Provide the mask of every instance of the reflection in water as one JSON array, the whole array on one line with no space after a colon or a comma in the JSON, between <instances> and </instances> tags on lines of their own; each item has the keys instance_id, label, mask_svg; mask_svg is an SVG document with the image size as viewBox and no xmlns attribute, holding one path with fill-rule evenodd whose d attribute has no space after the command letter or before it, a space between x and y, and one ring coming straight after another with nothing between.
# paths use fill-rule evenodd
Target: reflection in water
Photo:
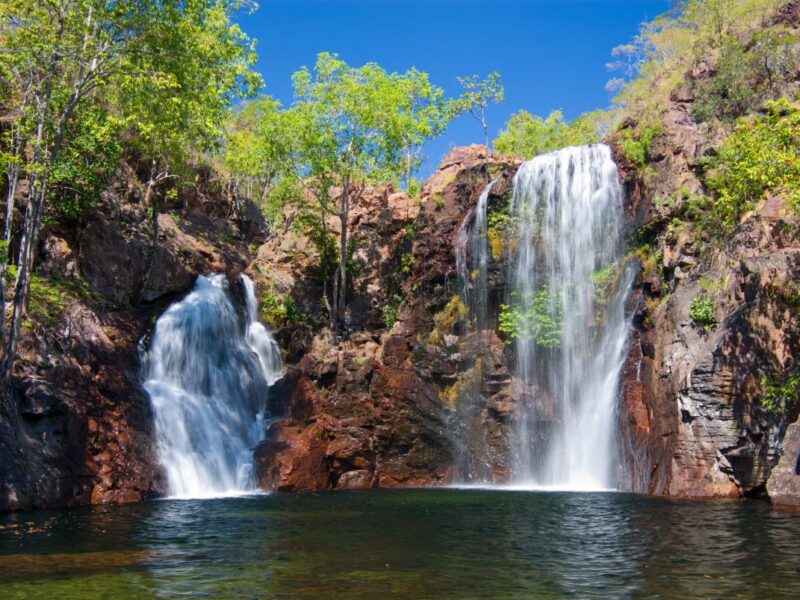
<instances>
[{"instance_id":1,"label":"reflection in water","mask_svg":"<svg viewBox=\"0 0 800 600\"><path fill-rule=\"evenodd\" d=\"M411 490L285 496L279 495L196 501L161 501L138 505L0 516L0 596L78 598L222 597L373 598L384 595L394 598L623 598L792 597L800 584L800 515L776 512L759 502L681 502L619 494L532 493L482 490Z\"/></svg>"}]
</instances>

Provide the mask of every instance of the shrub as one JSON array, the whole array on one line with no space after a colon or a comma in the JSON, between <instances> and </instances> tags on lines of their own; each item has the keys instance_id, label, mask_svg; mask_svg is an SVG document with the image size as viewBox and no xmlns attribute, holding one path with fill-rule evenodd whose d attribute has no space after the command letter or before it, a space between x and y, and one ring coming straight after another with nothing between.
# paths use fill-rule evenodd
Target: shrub
<instances>
[{"instance_id":1,"label":"shrub","mask_svg":"<svg viewBox=\"0 0 800 600\"><path fill-rule=\"evenodd\" d=\"M633 163L640 169L644 169L650 154L652 142L662 131L661 125L656 124L650 126L642 127L637 130L627 129L622 131L620 142L620 146L626 158Z\"/></svg>"},{"instance_id":2,"label":"shrub","mask_svg":"<svg viewBox=\"0 0 800 600\"><path fill-rule=\"evenodd\" d=\"M550 348L559 346L563 319L560 300L555 298L546 288L532 294L515 305L501 305L498 320L498 328L506 343L510 344L513 340L532 341L539 346Z\"/></svg>"},{"instance_id":3,"label":"shrub","mask_svg":"<svg viewBox=\"0 0 800 600\"><path fill-rule=\"evenodd\" d=\"M698 295L691 301L689 315L695 324L703 328L704 332L708 332L715 323L715 319L713 313L713 301L704 295Z\"/></svg>"},{"instance_id":4,"label":"shrub","mask_svg":"<svg viewBox=\"0 0 800 600\"><path fill-rule=\"evenodd\" d=\"M694 84L696 100L692 107L692 114L695 120L702 122L715 118L725 121L730 121L754 109L761 99L774 93L780 83L794 76L800 63L800 58L796 42L790 33L777 30L764 30L754 35L750 49L746 48L734 38L729 38L723 43L713 76Z\"/></svg>"},{"instance_id":5,"label":"shrub","mask_svg":"<svg viewBox=\"0 0 800 600\"><path fill-rule=\"evenodd\" d=\"M406 192L409 198L414 198L418 196L421 190L421 183L419 179L412 177L408 179L406 186Z\"/></svg>"},{"instance_id":6,"label":"shrub","mask_svg":"<svg viewBox=\"0 0 800 600\"><path fill-rule=\"evenodd\" d=\"M720 57L715 67L716 73L711 77L696 84L694 88L696 98L692 108L692 117L699 122L707 121L715 117L721 120L731 120L747 112L753 105L757 97L757 92L753 80L754 73L751 64L751 58L746 50L738 41L732 39L723 44Z\"/></svg>"},{"instance_id":7,"label":"shrub","mask_svg":"<svg viewBox=\"0 0 800 600\"><path fill-rule=\"evenodd\" d=\"M401 255L401 269L404 274L409 274L411 271L411 267L413 263L413 257L411 253L407 252Z\"/></svg>"},{"instance_id":8,"label":"shrub","mask_svg":"<svg viewBox=\"0 0 800 600\"><path fill-rule=\"evenodd\" d=\"M293 299L289 296L282 298L271 292L268 292L262 295L260 305L260 316L261 320L274 327L278 327L302 322L304 318L303 314L300 312Z\"/></svg>"},{"instance_id":9,"label":"shrub","mask_svg":"<svg viewBox=\"0 0 800 600\"><path fill-rule=\"evenodd\" d=\"M711 169L706 181L707 185L716 195L713 213L725 231L735 228L744 212L750 210L768 193L777 193L786 198L794 211L799 213L800 205L800 110L785 100L767 102L765 114L752 118L743 118L738 121L734 130L723 142L716 157L710 163Z\"/></svg>"},{"instance_id":10,"label":"shrub","mask_svg":"<svg viewBox=\"0 0 800 600\"><path fill-rule=\"evenodd\" d=\"M759 401L760 406L768 413L778 413L782 411L788 412L794 409L800 401L800 368L796 368L777 381L766 378L762 379L761 383L764 392Z\"/></svg>"},{"instance_id":11,"label":"shrub","mask_svg":"<svg viewBox=\"0 0 800 600\"><path fill-rule=\"evenodd\" d=\"M642 265L642 273L643 277L657 276L659 279L663 279L663 257L660 251L650 244L643 244L632 252L639 260Z\"/></svg>"},{"instance_id":12,"label":"shrub","mask_svg":"<svg viewBox=\"0 0 800 600\"><path fill-rule=\"evenodd\" d=\"M397 321L397 314L399 306L402 301L402 296L396 292L388 301L383 310L384 322L387 329L391 329Z\"/></svg>"}]
</instances>

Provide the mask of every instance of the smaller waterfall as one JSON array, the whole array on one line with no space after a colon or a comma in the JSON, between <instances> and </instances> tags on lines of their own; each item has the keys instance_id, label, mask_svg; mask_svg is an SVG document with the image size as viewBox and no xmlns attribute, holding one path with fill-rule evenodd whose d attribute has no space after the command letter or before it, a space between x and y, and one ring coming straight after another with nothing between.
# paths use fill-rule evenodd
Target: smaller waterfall
<instances>
[{"instance_id":1,"label":"smaller waterfall","mask_svg":"<svg viewBox=\"0 0 800 600\"><path fill-rule=\"evenodd\" d=\"M461 300L468 309L469 319L469 330L466 337L466 349L472 362L471 370L459 383L459 395L456 407L460 424L456 436L460 450L456 460L456 479L473 484L491 481L491 468L486 461L485 432L479 418L484 405L483 374L490 343L487 338L488 316L488 305L489 251L487 233L488 222L487 215L488 199L495 180L488 184L482 192L474 209L466 215L457 233L455 248L456 267L461 291Z\"/></svg>"},{"instance_id":2,"label":"smaller waterfall","mask_svg":"<svg viewBox=\"0 0 800 600\"><path fill-rule=\"evenodd\" d=\"M456 242L456 263L458 275L460 280L463 300L470 310L470 315L474 318L477 331L484 331L487 323L488 270L489 260L487 229L487 211L488 199L494 180L486 186L481 194L474 210L466 216L459 229ZM472 259L468 267L468 257Z\"/></svg>"},{"instance_id":3,"label":"smaller waterfall","mask_svg":"<svg viewBox=\"0 0 800 600\"><path fill-rule=\"evenodd\" d=\"M225 275L215 274L207 277L199 276L194 288L187 297L171 306L157 321L145 369L145 388L149 394L154 413L158 455L166 471L171 495L183 497L203 497L250 490L255 487L252 465L254 447L263 437L266 427L267 387L281 377L281 359L277 343L257 318L257 304L252 280L242 275L246 313L242 320L231 301L229 283Z\"/></svg>"}]
</instances>

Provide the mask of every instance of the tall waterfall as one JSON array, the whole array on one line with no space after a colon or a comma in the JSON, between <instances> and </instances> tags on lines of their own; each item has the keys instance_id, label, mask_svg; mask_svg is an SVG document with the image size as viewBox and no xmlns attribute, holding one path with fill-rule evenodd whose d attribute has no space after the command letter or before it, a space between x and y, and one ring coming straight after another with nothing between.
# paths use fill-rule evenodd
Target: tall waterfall
<instances>
[{"instance_id":1,"label":"tall waterfall","mask_svg":"<svg viewBox=\"0 0 800 600\"><path fill-rule=\"evenodd\" d=\"M205 277L200 275L190 295L174 304L158 319L145 368L145 388L149 394L154 413L158 455L166 471L171 495L187 497L211 496L253 489L255 485L252 466L253 448L264 436L267 407L267 388L281 376L281 360L277 343L257 318L257 304L252 280L242 275L246 314L239 316L232 302L228 279L223 275L215 274Z\"/></svg>"},{"instance_id":2,"label":"tall waterfall","mask_svg":"<svg viewBox=\"0 0 800 600\"><path fill-rule=\"evenodd\" d=\"M602 145L568 148L535 158L523 164L516 175L510 213L516 228L516 249L510 257L509 314L517 329L514 347L516 374L535 390L536 401L519 404L511 452L513 483L520 485L582 490L616 488L620 461L616 440L619 381L630 327L623 308L634 274L632 269L623 267L620 229L622 214L622 191L609 147Z\"/></svg>"}]
</instances>

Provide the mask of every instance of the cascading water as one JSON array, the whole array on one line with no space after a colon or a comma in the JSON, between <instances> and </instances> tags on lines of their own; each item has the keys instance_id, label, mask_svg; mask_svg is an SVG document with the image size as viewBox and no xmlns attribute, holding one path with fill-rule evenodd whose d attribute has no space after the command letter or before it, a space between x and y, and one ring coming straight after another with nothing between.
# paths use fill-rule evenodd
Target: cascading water
<instances>
[{"instance_id":1,"label":"cascading water","mask_svg":"<svg viewBox=\"0 0 800 600\"><path fill-rule=\"evenodd\" d=\"M512 254L507 319L515 324L515 373L535 390L536 401L519 404L511 452L514 485L591 490L617 487L620 460L616 440L618 385L630 328L623 308L633 277L633 268L623 268L620 229L622 213L622 191L609 147L602 145L568 148L524 162L516 176L510 212L516 227L516 249Z\"/></svg>"},{"instance_id":2,"label":"cascading water","mask_svg":"<svg viewBox=\"0 0 800 600\"><path fill-rule=\"evenodd\" d=\"M488 269L489 259L487 232L488 221L487 216L488 196L495 182L493 181L486 186L481 194L474 210L464 220L458 231L456 245L456 266L461 285L463 299L476 321L476 328L478 332L485 331L487 322ZM472 261L472 271L468 267L468 254Z\"/></svg>"},{"instance_id":3,"label":"cascading water","mask_svg":"<svg viewBox=\"0 0 800 600\"><path fill-rule=\"evenodd\" d=\"M456 266L461 292L461 300L468 309L470 321L467 343L467 350L473 363L473 377L461 381L459 398L456 406L460 425L456 441L460 448L455 464L456 479L471 483L488 481L491 469L485 461L484 433L477 418L483 407L483 382L480 371L481 361L485 360L489 345L487 337L488 317L488 277L489 255L487 235L487 206L490 192L495 180L484 188L474 209L466 216L457 233L455 250Z\"/></svg>"},{"instance_id":4,"label":"cascading water","mask_svg":"<svg viewBox=\"0 0 800 600\"><path fill-rule=\"evenodd\" d=\"M254 446L264 437L267 406L267 388L281 376L281 359L277 343L257 318L257 304L252 281L243 274L241 282L244 290L246 314L242 319L231 301L228 279L223 275L215 274L207 277L199 276L194 288L187 297L171 306L157 321L145 369L145 388L149 394L154 413L158 455L166 471L171 494L183 497L211 496L250 490L255 487L252 467Z\"/></svg>"}]
</instances>

